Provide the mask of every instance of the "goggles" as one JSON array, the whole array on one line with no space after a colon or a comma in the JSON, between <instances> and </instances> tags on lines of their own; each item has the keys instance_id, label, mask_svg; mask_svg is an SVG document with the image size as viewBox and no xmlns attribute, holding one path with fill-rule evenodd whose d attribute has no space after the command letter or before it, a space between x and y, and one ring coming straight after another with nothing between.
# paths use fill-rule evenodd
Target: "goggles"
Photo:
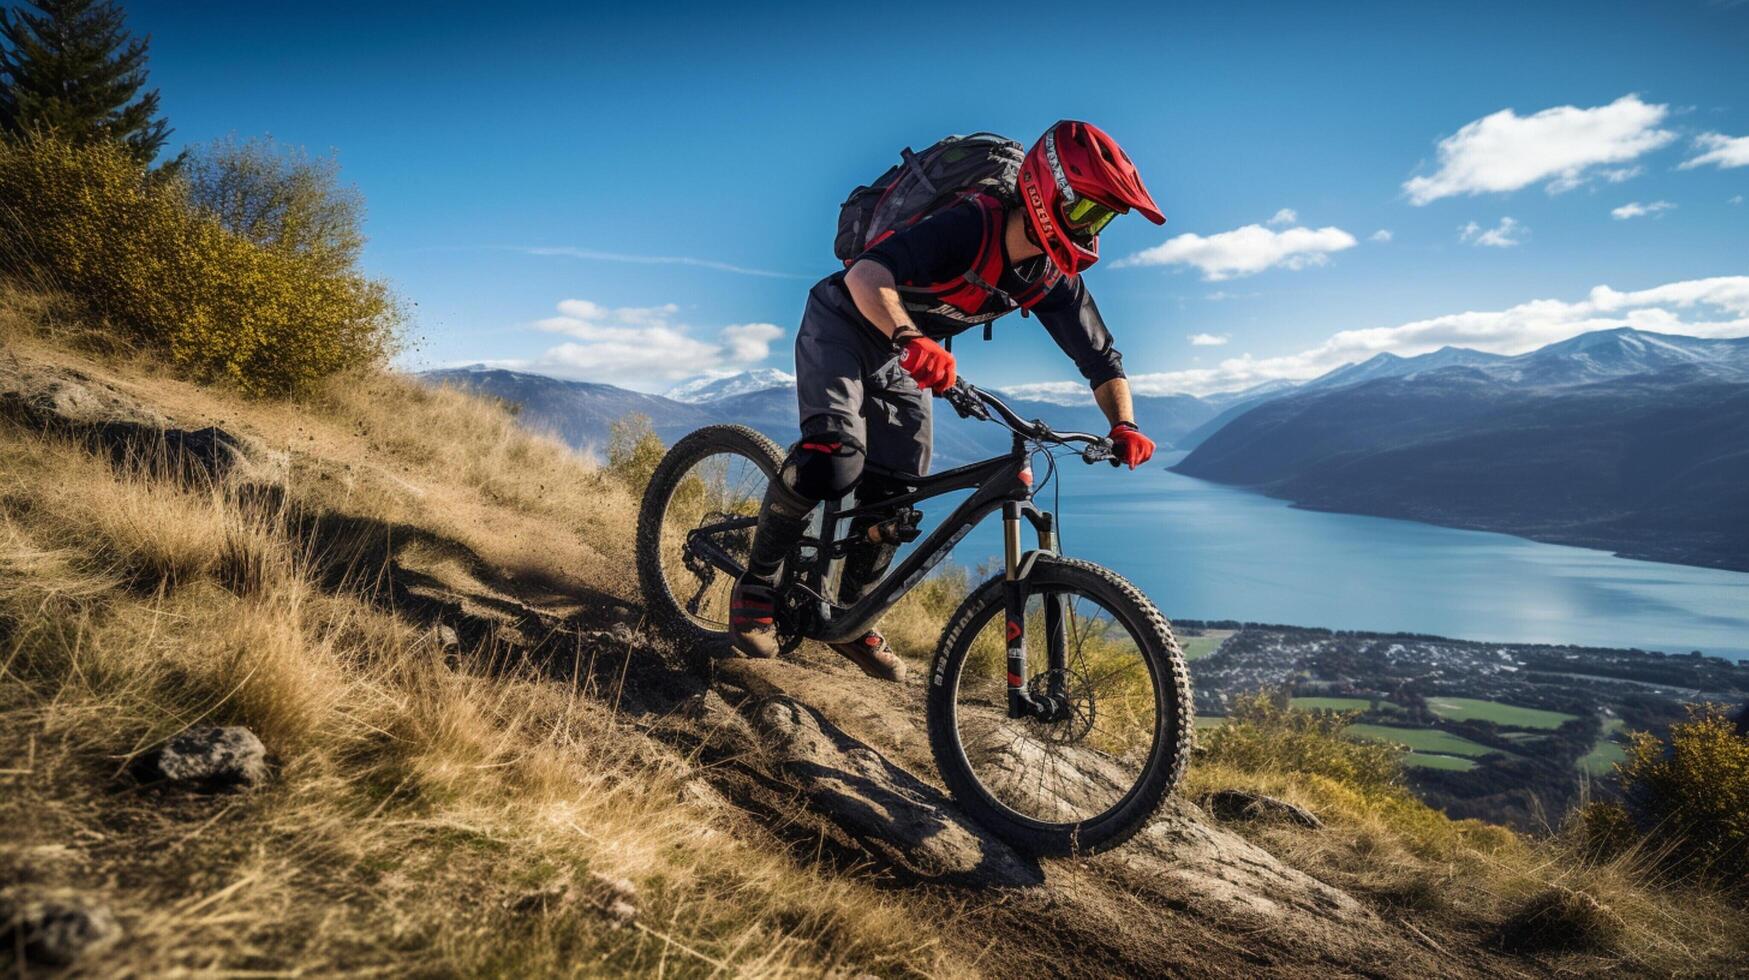
<instances>
[{"instance_id":1,"label":"goggles","mask_svg":"<svg viewBox=\"0 0 1749 980\"><path fill-rule=\"evenodd\" d=\"M1077 197L1074 201L1063 208L1063 224L1075 238L1085 240L1095 238L1120 212L1085 195Z\"/></svg>"}]
</instances>

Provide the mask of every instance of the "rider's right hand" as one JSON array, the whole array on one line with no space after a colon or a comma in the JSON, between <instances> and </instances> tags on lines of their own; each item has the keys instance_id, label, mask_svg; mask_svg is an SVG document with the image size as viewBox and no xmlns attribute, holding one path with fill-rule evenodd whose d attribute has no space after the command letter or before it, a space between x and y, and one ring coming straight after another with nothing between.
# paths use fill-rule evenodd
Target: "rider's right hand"
<instances>
[{"instance_id":1,"label":"rider's right hand","mask_svg":"<svg viewBox=\"0 0 1749 980\"><path fill-rule=\"evenodd\" d=\"M910 374L920 387L941 395L955 384L956 368L953 356L936 342L924 336L914 336L904 343L899 359L900 366Z\"/></svg>"}]
</instances>

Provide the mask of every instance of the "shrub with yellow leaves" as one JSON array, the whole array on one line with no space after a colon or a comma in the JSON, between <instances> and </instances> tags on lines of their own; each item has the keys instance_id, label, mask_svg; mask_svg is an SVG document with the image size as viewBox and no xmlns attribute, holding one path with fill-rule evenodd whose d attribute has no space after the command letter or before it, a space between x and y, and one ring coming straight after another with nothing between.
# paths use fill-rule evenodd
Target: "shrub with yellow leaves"
<instances>
[{"instance_id":1,"label":"shrub with yellow leaves","mask_svg":"<svg viewBox=\"0 0 1749 980\"><path fill-rule=\"evenodd\" d=\"M146 171L120 147L106 144L75 146L45 135L0 143L0 260L0 270L16 281L53 288L70 295L142 347L160 352L204 380L226 382L253 396L293 394L337 372L381 363L393 350L403 314L385 284L305 250L259 243L227 229L217 215L190 202L187 184L177 177Z\"/></svg>"}]
</instances>

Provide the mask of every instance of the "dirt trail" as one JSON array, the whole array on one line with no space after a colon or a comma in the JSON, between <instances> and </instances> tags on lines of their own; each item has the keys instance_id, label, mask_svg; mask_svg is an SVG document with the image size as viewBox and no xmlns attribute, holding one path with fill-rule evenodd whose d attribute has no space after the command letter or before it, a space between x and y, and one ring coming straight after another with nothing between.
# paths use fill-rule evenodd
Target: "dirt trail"
<instances>
[{"instance_id":1,"label":"dirt trail","mask_svg":"<svg viewBox=\"0 0 1749 980\"><path fill-rule=\"evenodd\" d=\"M424 610L472 632L493 631L496 644L527 644L555 673L577 676L617 704L628 720L697 767L699 792L752 817L748 832L772 836L808 863L823 859L840 869L917 895L920 911L950 909L971 925L959 939L964 957L992 975L1399 976L1521 976L1525 963L1478 950L1461 936L1439 938L1378 914L1354 898L1287 865L1217 822L1192 802L1174 797L1144 833L1116 851L1089 859L1032 859L1016 853L962 816L937 783L923 720L923 670L903 685L874 682L823 648L808 644L791 657L772 661L720 661L709 684L686 668L688 659L650 634L626 603L571 604L561 613L500 584L452 579L438 587L408 559L396 559L394 578L417 577Z\"/></svg>"}]
</instances>

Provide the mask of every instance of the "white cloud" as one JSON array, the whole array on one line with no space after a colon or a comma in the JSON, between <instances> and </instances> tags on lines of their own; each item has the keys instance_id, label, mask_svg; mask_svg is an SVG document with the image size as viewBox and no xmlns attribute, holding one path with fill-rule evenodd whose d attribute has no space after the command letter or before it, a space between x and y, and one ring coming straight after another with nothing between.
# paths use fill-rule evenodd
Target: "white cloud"
<instances>
[{"instance_id":1,"label":"white cloud","mask_svg":"<svg viewBox=\"0 0 1749 980\"><path fill-rule=\"evenodd\" d=\"M1378 243L1387 243L1393 240L1393 234L1390 230L1381 228L1377 230L1369 236L1369 240Z\"/></svg>"},{"instance_id":2,"label":"white cloud","mask_svg":"<svg viewBox=\"0 0 1749 980\"><path fill-rule=\"evenodd\" d=\"M1690 169L1709 164L1725 169L1749 166L1749 136L1732 138L1722 134L1709 132L1697 136L1694 141L1696 147L1705 151L1679 165L1678 169Z\"/></svg>"},{"instance_id":3,"label":"white cloud","mask_svg":"<svg viewBox=\"0 0 1749 980\"><path fill-rule=\"evenodd\" d=\"M1727 203L1734 205L1741 205L1744 201L1744 197L1742 194L1738 194L1728 199Z\"/></svg>"},{"instance_id":4,"label":"white cloud","mask_svg":"<svg viewBox=\"0 0 1749 980\"><path fill-rule=\"evenodd\" d=\"M762 360L769 356L771 342L782 336L784 332L782 328L770 323L751 323L727 326L720 331L720 336L728 346L731 359L738 362L750 363Z\"/></svg>"},{"instance_id":5,"label":"white cloud","mask_svg":"<svg viewBox=\"0 0 1749 980\"><path fill-rule=\"evenodd\" d=\"M1236 292L1225 290L1216 290L1206 294L1205 298L1216 302L1255 297L1261 294L1254 292Z\"/></svg>"},{"instance_id":6,"label":"white cloud","mask_svg":"<svg viewBox=\"0 0 1749 980\"><path fill-rule=\"evenodd\" d=\"M658 256L630 254L563 246L559 247L521 247L512 250L526 254L540 256L558 256L590 261L653 265L680 265L750 276L787 279L807 279L808 275L767 270L740 266L716 260L687 256Z\"/></svg>"},{"instance_id":7,"label":"white cloud","mask_svg":"<svg viewBox=\"0 0 1749 980\"><path fill-rule=\"evenodd\" d=\"M1552 194L1575 188L1589 178L1591 168L1630 161L1673 140L1676 134L1656 127L1669 115L1667 105L1643 103L1636 95L1627 95L1608 105L1588 109L1564 105L1521 117L1509 108L1470 122L1438 144L1439 169L1431 175L1412 178L1402 185L1412 203L1419 206L1446 197L1511 191L1544 181ZM1606 179L1618 182L1634 175L1616 169Z\"/></svg>"},{"instance_id":8,"label":"white cloud","mask_svg":"<svg viewBox=\"0 0 1749 980\"><path fill-rule=\"evenodd\" d=\"M1207 333L1189 334L1187 339L1194 346L1221 346L1227 344L1231 338L1227 335L1218 335Z\"/></svg>"},{"instance_id":9,"label":"white cloud","mask_svg":"<svg viewBox=\"0 0 1749 980\"><path fill-rule=\"evenodd\" d=\"M713 341L693 336L690 328L673 320L679 309L674 305L610 308L587 300L567 299L557 305L558 315L535 322L535 328L571 338L531 359L493 362L501 366L527 369L569 378L610 382L623 387L653 389L679 379L711 371L737 370L763 360L770 354L770 343L785 333L781 327L766 323L735 324L720 329Z\"/></svg>"},{"instance_id":10,"label":"white cloud","mask_svg":"<svg viewBox=\"0 0 1749 980\"><path fill-rule=\"evenodd\" d=\"M1298 216L1296 210L1289 208L1281 208L1266 223L1271 226L1279 226L1292 225L1298 221Z\"/></svg>"},{"instance_id":11,"label":"white cloud","mask_svg":"<svg viewBox=\"0 0 1749 980\"><path fill-rule=\"evenodd\" d=\"M1622 183L1644 173L1644 166L1635 166L1631 167L1603 169L1598 171L1598 175L1609 183Z\"/></svg>"},{"instance_id":12,"label":"white cloud","mask_svg":"<svg viewBox=\"0 0 1749 980\"><path fill-rule=\"evenodd\" d=\"M1666 201L1661 200L1643 204L1634 201L1611 210L1611 216L1617 220L1624 220L1647 215L1657 215L1662 212L1675 208L1676 204Z\"/></svg>"},{"instance_id":13,"label":"white cloud","mask_svg":"<svg viewBox=\"0 0 1749 980\"><path fill-rule=\"evenodd\" d=\"M1505 215L1495 227L1484 229L1474 220L1459 228L1460 241L1482 246L1505 248L1514 247L1523 243L1524 236L1528 235L1530 230L1515 219Z\"/></svg>"},{"instance_id":14,"label":"white cloud","mask_svg":"<svg viewBox=\"0 0 1749 980\"><path fill-rule=\"evenodd\" d=\"M1205 281L1220 281L1254 274L1277 265L1295 270L1326 264L1330 253L1354 247L1358 243L1350 233L1335 227L1316 229L1297 227L1278 232L1253 223L1241 228L1204 237L1193 233L1182 234L1119 261L1116 265L1120 267L1184 264L1201 269Z\"/></svg>"},{"instance_id":15,"label":"white cloud","mask_svg":"<svg viewBox=\"0 0 1749 980\"><path fill-rule=\"evenodd\" d=\"M1131 388L1142 394L1207 393L1235 390L1276 379L1307 380L1347 363L1359 362L1384 351L1410 357L1451 345L1508 355L1522 353L1587 332L1626 326L1652 332L1708 337L1749 337L1749 275L1675 282L1629 293L1599 285L1577 301L1537 299L1500 311L1469 311L1387 327L1343 331L1300 353L1258 358L1248 353L1223 360L1215 367L1130 375ZM1063 397L1087 390L1082 382L1051 382L1025 386L1034 392L1056 392Z\"/></svg>"}]
</instances>

